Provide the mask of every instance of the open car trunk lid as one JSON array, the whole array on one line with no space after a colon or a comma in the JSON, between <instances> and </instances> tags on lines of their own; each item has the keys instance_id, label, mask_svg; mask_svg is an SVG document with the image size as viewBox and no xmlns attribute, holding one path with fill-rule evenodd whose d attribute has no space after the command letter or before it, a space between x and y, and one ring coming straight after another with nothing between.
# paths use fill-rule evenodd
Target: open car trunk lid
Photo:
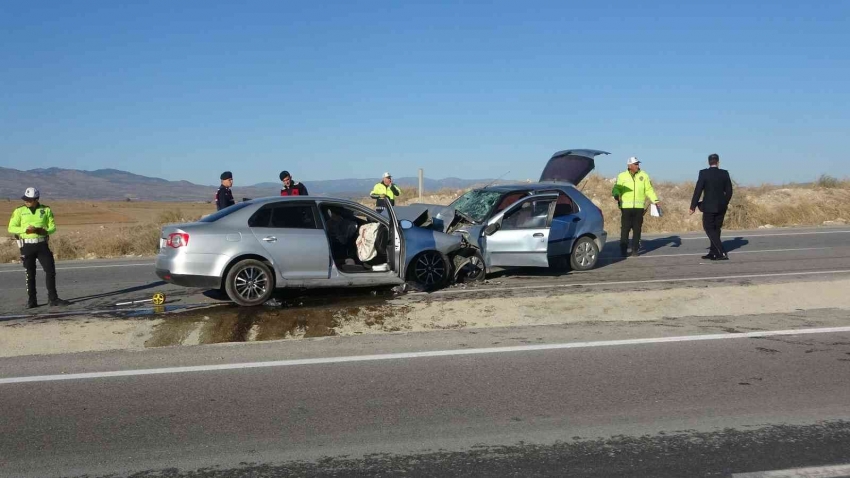
<instances>
[{"instance_id":1,"label":"open car trunk lid","mask_svg":"<svg viewBox=\"0 0 850 478\"><path fill-rule=\"evenodd\" d=\"M576 185L588 175L595 167L594 157L603 154L611 154L605 151L586 149L574 149L572 150L565 150L557 152L550 158L541 175L540 182L567 182Z\"/></svg>"}]
</instances>

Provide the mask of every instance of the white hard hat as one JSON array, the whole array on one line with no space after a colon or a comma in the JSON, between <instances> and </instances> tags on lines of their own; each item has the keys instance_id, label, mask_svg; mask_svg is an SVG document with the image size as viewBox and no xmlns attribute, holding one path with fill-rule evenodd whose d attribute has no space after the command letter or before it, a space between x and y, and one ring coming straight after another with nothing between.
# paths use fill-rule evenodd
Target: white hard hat
<instances>
[{"instance_id":1,"label":"white hard hat","mask_svg":"<svg viewBox=\"0 0 850 478\"><path fill-rule=\"evenodd\" d=\"M22 200L28 200L37 199L40 197L40 193L38 189L34 187L30 187L25 190L23 197L22 195Z\"/></svg>"},{"instance_id":2,"label":"white hard hat","mask_svg":"<svg viewBox=\"0 0 850 478\"><path fill-rule=\"evenodd\" d=\"M642 163L641 162L638 158L633 156L634 157L630 157L627 161L627 165L638 164Z\"/></svg>"},{"instance_id":3,"label":"white hard hat","mask_svg":"<svg viewBox=\"0 0 850 478\"><path fill-rule=\"evenodd\" d=\"M385 172L382 177L385 178L390 178L392 177L390 173L389 172Z\"/></svg>"}]
</instances>

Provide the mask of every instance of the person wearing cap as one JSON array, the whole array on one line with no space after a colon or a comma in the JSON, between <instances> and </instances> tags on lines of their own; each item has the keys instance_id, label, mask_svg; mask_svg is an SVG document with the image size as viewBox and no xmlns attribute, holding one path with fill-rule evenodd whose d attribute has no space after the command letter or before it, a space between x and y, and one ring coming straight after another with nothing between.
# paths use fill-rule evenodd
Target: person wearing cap
<instances>
[{"instance_id":1,"label":"person wearing cap","mask_svg":"<svg viewBox=\"0 0 850 478\"><path fill-rule=\"evenodd\" d=\"M381 182L375 185L375 186L369 195L376 200L376 210L380 212L384 210L384 201L388 201L391 205L395 206L395 198L401 195L401 192L397 186L393 184L392 177L389 172L384 172Z\"/></svg>"},{"instance_id":2,"label":"person wearing cap","mask_svg":"<svg viewBox=\"0 0 850 478\"><path fill-rule=\"evenodd\" d=\"M282 171L279 176L282 183L280 194L282 196L307 196L308 194L307 188L301 183L293 181L292 177L288 171Z\"/></svg>"},{"instance_id":3,"label":"person wearing cap","mask_svg":"<svg viewBox=\"0 0 850 478\"><path fill-rule=\"evenodd\" d=\"M700 171L693 195L690 207L690 214L694 214L697 208L701 210L703 215L703 226L710 243L709 253L701 258L709 260L728 260L728 256L722 245L721 236L721 230L725 216L733 191L732 182L728 171L719 168L719 155L711 153L708 157L709 168ZM702 195L702 202L698 201Z\"/></svg>"},{"instance_id":4,"label":"person wearing cap","mask_svg":"<svg viewBox=\"0 0 850 478\"><path fill-rule=\"evenodd\" d=\"M623 256L628 255L629 233L632 230L632 256L639 256L641 232L647 197L652 203L660 205L660 202L653 188L649 175L640 169L641 162L635 157L630 157L627 161L627 170L618 175L611 194L617 202L621 211L621 222L620 251Z\"/></svg>"},{"instance_id":5,"label":"person wearing cap","mask_svg":"<svg viewBox=\"0 0 850 478\"><path fill-rule=\"evenodd\" d=\"M221 183L221 187L216 191L215 199L217 210L221 210L235 204L231 188L233 184L233 177L231 171L225 171L220 175Z\"/></svg>"},{"instance_id":6,"label":"person wearing cap","mask_svg":"<svg viewBox=\"0 0 850 478\"><path fill-rule=\"evenodd\" d=\"M26 282L28 297L27 308L37 307L36 268L36 260L40 263L45 273L45 280L48 293L49 306L60 306L67 305L71 303L59 298L56 287L56 274L54 257L48 243L49 238L56 230L53 213L49 207L40 203L40 194L37 188L31 187L26 189L22 199L25 204L14 210L8 226L8 232L14 235L18 243L23 264L26 270Z\"/></svg>"}]
</instances>

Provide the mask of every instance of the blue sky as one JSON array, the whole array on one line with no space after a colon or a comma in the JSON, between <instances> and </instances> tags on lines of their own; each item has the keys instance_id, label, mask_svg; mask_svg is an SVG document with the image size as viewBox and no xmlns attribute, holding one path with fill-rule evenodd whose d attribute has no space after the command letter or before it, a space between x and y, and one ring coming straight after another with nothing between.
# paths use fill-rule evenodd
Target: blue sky
<instances>
[{"instance_id":1,"label":"blue sky","mask_svg":"<svg viewBox=\"0 0 850 478\"><path fill-rule=\"evenodd\" d=\"M850 131L850 2L822 2L816 8L800 1L730 2L501 2L97 2L87 1L5 2L0 11L0 165L20 169L55 167L87 169L114 168L151 176L213 185L223 169L233 170L237 185L277 180L278 171L286 168L301 180L377 177L387 169L397 176L414 176L421 166L429 177L483 178L501 176L536 179L549 156L557 150L580 147L608 150L613 154L597 161L597 171L610 176L625 168L626 157L637 154L655 180L693 179L712 151L740 183L808 181L826 173L838 177L850 176L846 153Z\"/></svg>"}]
</instances>

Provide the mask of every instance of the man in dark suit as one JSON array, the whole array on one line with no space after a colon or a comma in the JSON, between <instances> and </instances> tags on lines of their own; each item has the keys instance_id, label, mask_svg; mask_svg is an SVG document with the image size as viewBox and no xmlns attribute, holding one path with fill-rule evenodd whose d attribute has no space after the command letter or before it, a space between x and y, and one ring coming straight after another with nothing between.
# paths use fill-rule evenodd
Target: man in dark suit
<instances>
[{"instance_id":1,"label":"man in dark suit","mask_svg":"<svg viewBox=\"0 0 850 478\"><path fill-rule=\"evenodd\" d=\"M710 250L708 255L702 257L702 259L717 260L728 260L728 256L723 248L721 240L721 230L727 209L733 193L732 183L728 171L719 168L719 157L716 153L708 156L709 168L700 171L690 207L690 215L698 208L703 212L703 227L710 241ZM698 202L702 194L703 202Z\"/></svg>"}]
</instances>

